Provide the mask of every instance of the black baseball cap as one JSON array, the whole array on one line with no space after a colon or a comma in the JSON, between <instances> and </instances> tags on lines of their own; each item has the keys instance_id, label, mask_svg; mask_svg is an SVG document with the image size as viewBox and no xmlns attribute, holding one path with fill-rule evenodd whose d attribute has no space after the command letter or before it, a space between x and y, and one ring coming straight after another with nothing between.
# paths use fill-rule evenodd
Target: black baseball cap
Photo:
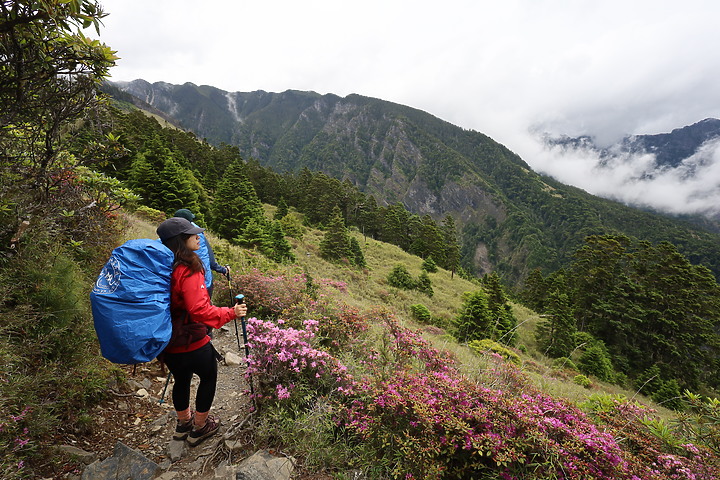
<instances>
[{"instance_id":1,"label":"black baseball cap","mask_svg":"<svg viewBox=\"0 0 720 480\"><path fill-rule=\"evenodd\" d=\"M196 226L184 218L178 217L173 217L166 220L159 225L156 231L161 241L164 241L181 234L198 234L204 232L205 229Z\"/></svg>"}]
</instances>

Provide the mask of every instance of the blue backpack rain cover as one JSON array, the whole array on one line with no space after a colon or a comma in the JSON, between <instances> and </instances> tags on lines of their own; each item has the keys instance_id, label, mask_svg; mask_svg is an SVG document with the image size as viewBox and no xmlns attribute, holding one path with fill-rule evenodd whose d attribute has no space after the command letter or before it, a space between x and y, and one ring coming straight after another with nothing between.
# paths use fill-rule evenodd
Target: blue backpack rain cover
<instances>
[{"instance_id":1,"label":"blue backpack rain cover","mask_svg":"<svg viewBox=\"0 0 720 480\"><path fill-rule=\"evenodd\" d=\"M90 296L94 324L103 357L117 364L133 364L151 361L166 347L171 338L172 326L170 311L170 286L174 253L158 240L146 239L134 239L127 242L113 250L110 258L101 271Z\"/></svg>"}]
</instances>

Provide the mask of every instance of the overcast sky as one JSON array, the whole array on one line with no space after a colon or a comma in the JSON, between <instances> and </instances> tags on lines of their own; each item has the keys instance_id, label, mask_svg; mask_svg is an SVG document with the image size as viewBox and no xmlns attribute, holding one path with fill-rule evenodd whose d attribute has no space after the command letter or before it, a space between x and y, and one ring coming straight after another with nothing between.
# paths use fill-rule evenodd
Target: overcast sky
<instances>
[{"instance_id":1,"label":"overcast sky","mask_svg":"<svg viewBox=\"0 0 720 480\"><path fill-rule=\"evenodd\" d=\"M449 0L441 1L406 0L253 0L100 0L108 14L100 38L121 56L110 79L211 85L225 90L281 92L290 89L345 95L356 93L421 109L459 126L485 133L522 156L533 168L593 193L656 204L655 198L678 211L701 211L720 203L719 149L708 145L701 163L711 177L692 183L679 171L663 172L648 179L637 171L653 167L652 158L628 159L630 167L599 170L596 158L584 152L543 151L536 134L591 135L605 145L627 134L659 134L711 117L720 119L720 2L713 0Z\"/></svg>"}]
</instances>

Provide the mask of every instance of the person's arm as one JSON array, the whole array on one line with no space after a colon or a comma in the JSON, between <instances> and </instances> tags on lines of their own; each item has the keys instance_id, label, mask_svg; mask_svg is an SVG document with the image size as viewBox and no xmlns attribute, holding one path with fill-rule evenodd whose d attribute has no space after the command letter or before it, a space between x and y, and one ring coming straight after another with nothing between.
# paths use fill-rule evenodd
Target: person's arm
<instances>
[{"instance_id":1,"label":"person's arm","mask_svg":"<svg viewBox=\"0 0 720 480\"><path fill-rule=\"evenodd\" d=\"M236 318L238 309L229 307L221 307L212 305L211 301L204 283L204 275L200 272L196 272L189 276L182 276L178 282L178 287L181 291L185 307L193 321L201 323L213 328L217 329Z\"/></svg>"},{"instance_id":2,"label":"person's arm","mask_svg":"<svg viewBox=\"0 0 720 480\"><path fill-rule=\"evenodd\" d=\"M206 239L206 244L208 252L209 258L209 263L211 270L215 271L223 275L227 275L228 271L226 267L218 264L215 259L214 254L209 242Z\"/></svg>"}]
</instances>

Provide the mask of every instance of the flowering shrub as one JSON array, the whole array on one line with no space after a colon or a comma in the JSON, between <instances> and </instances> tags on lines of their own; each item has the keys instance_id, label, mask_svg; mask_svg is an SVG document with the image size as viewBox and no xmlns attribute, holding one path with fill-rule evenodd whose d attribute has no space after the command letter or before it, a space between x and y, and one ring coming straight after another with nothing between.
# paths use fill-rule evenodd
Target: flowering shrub
<instances>
[{"instance_id":1,"label":"flowering shrub","mask_svg":"<svg viewBox=\"0 0 720 480\"><path fill-rule=\"evenodd\" d=\"M617 438L622 438L625 454L634 461L631 466L637 476L642 479L701 480L708 480L720 478L720 459L706 447L685 443L670 430L659 426L663 423L654 418L657 413L648 407L626 400L623 396L598 394L591 397L581 405L589 411L595 422L603 425L605 429Z\"/></svg>"},{"instance_id":2,"label":"flowering shrub","mask_svg":"<svg viewBox=\"0 0 720 480\"><path fill-rule=\"evenodd\" d=\"M346 368L328 353L312 346L319 323L314 320L306 320L304 331L293 328L283 328L283 320L276 323L259 320L253 317L247 320L247 327L250 352L246 374L247 381L254 380L258 388L255 392L256 399L261 403L265 401L285 401L289 403L302 403L304 395L311 391L313 395L325 395L351 387L351 383L346 374Z\"/></svg>"},{"instance_id":3,"label":"flowering shrub","mask_svg":"<svg viewBox=\"0 0 720 480\"><path fill-rule=\"evenodd\" d=\"M277 319L287 307L303 301L306 284L306 278L304 274L297 274L292 276L278 275L265 275L255 268L252 273L238 276L236 282L236 286L245 296L245 301L256 316L264 318Z\"/></svg>"},{"instance_id":4,"label":"flowering shrub","mask_svg":"<svg viewBox=\"0 0 720 480\"><path fill-rule=\"evenodd\" d=\"M539 393L525 394L520 396L508 395L499 390L490 390L461 378L440 372L421 373L405 370L388 380L368 385L360 389L367 395L357 399L347 408L343 417L344 425L363 445L371 445L388 469L393 478L480 478L493 471L506 479L545 478L578 478L611 479L630 478L622 451L611 436L595 427L580 410Z\"/></svg>"},{"instance_id":5,"label":"flowering shrub","mask_svg":"<svg viewBox=\"0 0 720 480\"><path fill-rule=\"evenodd\" d=\"M330 297L320 294L316 300L309 297L283 311L283 319L292 326L300 328L307 319L317 320L316 340L318 344L332 352L336 352L353 344L368 327L367 322L357 309L343 304L337 303Z\"/></svg>"},{"instance_id":6,"label":"flowering shrub","mask_svg":"<svg viewBox=\"0 0 720 480\"><path fill-rule=\"evenodd\" d=\"M584 406L590 413L537 391L517 364L510 363L494 352L482 356L486 364L473 380L461 374L453 357L430 346L418 332L402 327L391 311L379 307L362 316L357 310L338 304L320 292L314 299L304 293L305 277L269 277L255 274L243 278L254 307L273 313L277 321L247 320L250 352L246 376L256 381L256 402L268 406L267 412L289 425L313 409L321 397L323 422L332 419L339 429L324 429L330 437L325 455L316 445L314 453L327 456L339 445L337 434L348 444L344 459L360 456L359 465L371 465L382 476L409 479L459 478L541 479L636 480L707 480L720 478L717 456L705 447L677 438L672 442L654 432L646 418L654 412L618 398L595 396ZM353 356L354 376L332 355L334 351ZM320 280L321 288L342 288Z\"/></svg>"}]
</instances>

